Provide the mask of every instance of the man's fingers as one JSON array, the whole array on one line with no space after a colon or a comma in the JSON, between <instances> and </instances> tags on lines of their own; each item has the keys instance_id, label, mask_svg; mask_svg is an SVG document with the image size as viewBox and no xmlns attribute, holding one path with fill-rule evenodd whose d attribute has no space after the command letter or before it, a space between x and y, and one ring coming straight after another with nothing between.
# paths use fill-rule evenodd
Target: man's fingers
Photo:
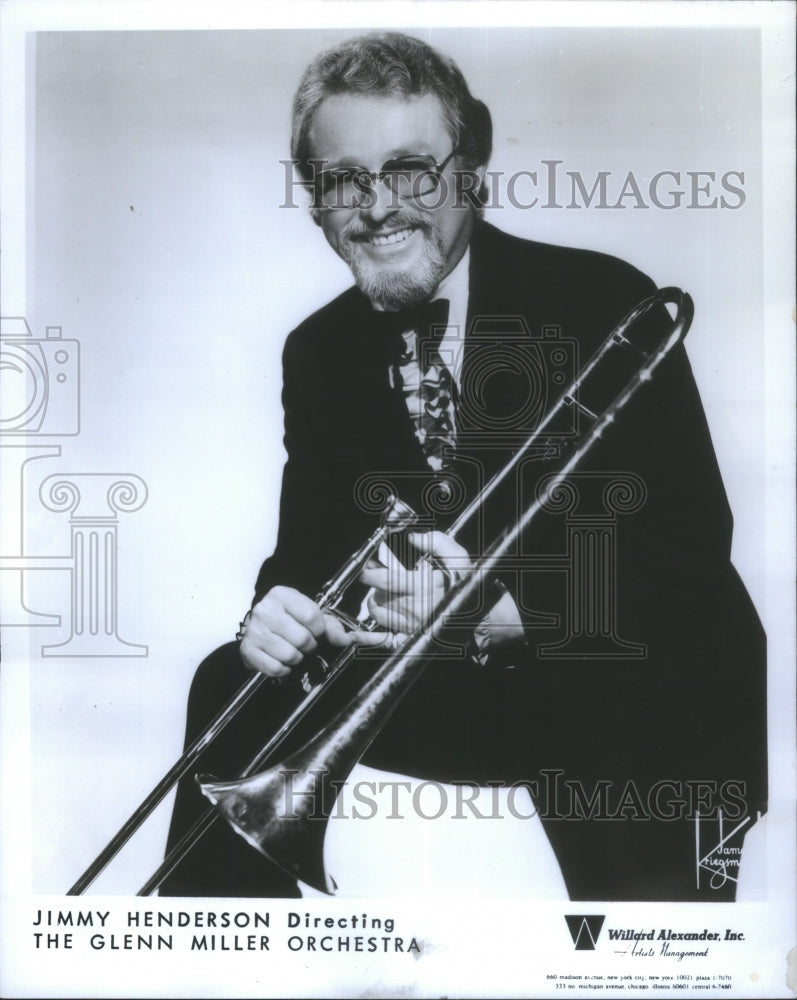
<instances>
[{"instance_id":1,"label":"man's fingers","mask_svg":"<svg viewBox=\"0 0 797 1000\"><path fill-rule=\"evenodd\" d=\"M411 532L408 536L410 542L419 552L431 555L441 563L452 575L471 567L471 560L466 550L447 535L438 531L421 533ZM415 570L409 571L397 564L389 568L369 563L361 573L360 580L367 586L394 594L402 594L411 593L417 586L417 576L425 570L422 564Z\"/></svg>"},{"instance_id":2,"label":"man's fingers","mask_svg":"<svg viewBox=\"0 0 797 1000\"><path fill-rule=\"evenodd\" d=\"M377 591L387 594L392 598L413 594L433 586L436 580L435 573L431 563L421 562L416 569L410 570L400 567L387 568L381 567L368 567L363 570L360 576L360 582Z\"/></svg>"},{"instance_id":3,"label":"man's fingers","mask_svg":"<svg viewBox=\"0 0 797 1000\"><path fill-rule=\"evenodd\" d=\"M407 633L413 630L406 615L392 608L385 607L380 604L373 597L369 599L368 605L369 611L372 617L381 628L391 632L402 632Z\"/></svg>"},{"instance_id":4,"label":"man's fingers","mask_svg":"<svg viewBox=\"0 0 797 1000\"><path fill-rule=\"evenodd\" d=\"M311 633L316 639L324 635L325 629L324 617L316 603L311 599L292 588L282 587L274 587L267 596L280 605L283 611Z\"/></svg>"},{"instance_id":5,"label":"man's fingers","mask_svg":"<svg viewBox=\"0 0 797 1000\"><path fill-rule=\"evenodd\" d=\"M408 570L399 564L388 566L367 565L360 575L360 581L374 591L368 600L368 611L379 626L391 632L411 633L420 624L428 619L451 583L456 574L470 566L470 560L465 549L441 532L413 533L408 537L416 549L430 555L431 559L420 559L416 569ZM436 559L438 569L433 565Z\"/></svg>"},{"instance_id":6,"label":"man's fingers","mask_svg":"<svg viewBox=\"0 0 797 1000\"><path fill-rule=\"evenodd\" d=\"M333 645L337 647L345 647L350 645L355 641L352 637L354 633L347 631L339 619L333 615L325 615L326 635L327 640Z\"/></svg>"},{"instance_id":7,"label":"man's fingers","mask_svg":"<svg viewBox=\"0 0 797 1000\"><path fill-rule=\"evenodd\" d=\"M349 633L353 641L360 645L372 647L378 647L393 648L403 642L406 637L404 634L396 634L377 631L356 630Z\"/></svg>"},{"instance_id":8,"label":"man's fingers","mask_svg":"<svg viewBox=\"0 0 797 1000\"><path fill-rule=\"evenodd\" d=\"M365 567L360 576L360 582L367 586L392 595L400 595L412 593L416 585L414 575L403 568L388 569L383 567Z\"/></svg>"},{"instance_id":9,"label":"man's fingers","mask_svg":"<svg viewBox=\"0 0 797 1000\"><path fill-rule=\"evenodd\" d=\"M269 633L280 637L288 644L303 654L311 652L317 647L317 639L310 630L287 613L283 613L272 620L268 629L262 629L255 623L255 635L265 638ZM268 652L273 652L266 646L262 646Z\"/></svg>"},{"instance_id":10,"label":"man's fingers","mask_svg":"<svg viewBox=\"0 0 797 1000\"><path fill-rule=\"evenodd\" d=\"M281 636L272 632L255 638L256 644L261 651L286 667L293 667L298 665L304 657L304 653Z\"/></svg>"},{"instance_id":11,"label":"man's fingers","mask_svg":"<svg viewBox=\"0 0 797 1000\"><path fill-rule=\"evenodd\" d=\"M471 566L471 560L466 550L445 533L436 531L422 533L412 532L408 535L409 542L421 552L434 556L453 574L463 571Z\"/></svg>"},{"instance_id":12,"label":"man's fingers","mask_svg":"<svg viewBox=\"0 0 797 1000\"><path fill-rule=\"evenodd\" d=\"M284 677L291 673L291 670L273 657L257 647L254 643L245 637L240 646L240 655L246 667L251 670L257 670L271 677Z\"/></svg>"},{"instance_id":13,"label":"man's fingers","mask_svg":"<svg viewBox=\"0 0 797 1000\"><path fill-rule=\"evenodd\" d=\"M241 656L248 667L276 677L288 674L291 668L298 665L306 655L316 648L318 639L326 633L324 617L316 603L293 588L278 586L271 589L254 607L244 636L241 642Z\"/></svg>"},{"instance_id":14,"label":"man's fingers","mask_svg":"<svg viewBox=\"0 0 797 1000\"><path fill-rule=\"evenodd\" d=\"M406 634L381 631L373 631L361 629L346 630L340 621L333 616L327 616L327 639L336 646L345 647L354 644L372 647L396 648L406 638Z\"/></svg>"},{"instance_id":15,"label":"man's fingers","mask_svg":"<svg viewBox=\"0 0 797 1000\"><path fill-rule=\"evenodd\" d=\"M257 609L250 621L246 636L248 640L265 652L273 656L287 666L294 665L306 654L317 648L317 641L312 632L280 607L268 605L264 608Z\"/></svg>"}]
</instances>

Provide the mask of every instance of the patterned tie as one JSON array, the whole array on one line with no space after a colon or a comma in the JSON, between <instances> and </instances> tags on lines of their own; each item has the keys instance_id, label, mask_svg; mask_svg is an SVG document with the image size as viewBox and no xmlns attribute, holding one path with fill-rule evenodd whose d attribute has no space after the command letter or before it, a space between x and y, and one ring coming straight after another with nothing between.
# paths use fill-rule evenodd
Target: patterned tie
<instances>
[{"instance_id":1,"label":"patterned tie","mask_svg":"<svg viewBox=\"0 0 797 1000\"><path fill-rule=\"evenodd\" d=\"M456 442L456 430L454 410L454 385L451 373L442 360L437 348L441 331L447 324L449 302L443 298L393 315L394 330L400 333L400 341L395 341L400 353L391 370L392 384L402 393L419 442L429 466L437 472L450 464Z\"/></svg>"}]
</instances>

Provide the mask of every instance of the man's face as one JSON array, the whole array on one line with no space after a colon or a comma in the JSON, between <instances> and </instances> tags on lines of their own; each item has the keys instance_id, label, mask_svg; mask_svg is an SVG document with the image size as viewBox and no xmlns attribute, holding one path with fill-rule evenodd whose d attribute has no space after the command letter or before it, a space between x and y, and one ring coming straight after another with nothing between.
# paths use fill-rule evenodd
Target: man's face
<instances>
[{"instance_id":1,"label":"man's face","mask_svg":"<svg viewBox=\"0 0 797 1000\"><path fill-rule=\"evenodd\" d=\"M430 196L417 199L400 199L382 181L366 192L358 208L320 208L315 217L331 246L349 265L358 285L372 301L388 309L417 304L429 298L445 275L453 269L467 247L473 225L473 208L458 204L453 172L456 168L455 158L443 169L441 187ZM432 156L438 165L450 155L453 147L439 99L431 94L406 100L353 94L328 96L316 111L309 134L310 158L322 162L320 169L358 167L377 172L385 162L414 155Z\"/></svg>"}]
</instances>

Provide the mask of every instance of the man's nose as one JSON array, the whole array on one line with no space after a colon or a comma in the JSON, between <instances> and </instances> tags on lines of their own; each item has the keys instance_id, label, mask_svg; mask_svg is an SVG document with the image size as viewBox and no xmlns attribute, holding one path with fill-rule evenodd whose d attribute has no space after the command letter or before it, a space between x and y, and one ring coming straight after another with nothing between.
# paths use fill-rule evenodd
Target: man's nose
<instances>
[{"instance_id":1,"label":"man's nose","mask_svg":"<svg viewBox=\"0 0 797 1000\"><path fill-rule=\"evenodd\" d=\"M360 208L360 214L373 223L379 224L397 211L400 206L396 195L391 189L384 179L374 178L364 193Z\"/></svg>"}]
</instances>

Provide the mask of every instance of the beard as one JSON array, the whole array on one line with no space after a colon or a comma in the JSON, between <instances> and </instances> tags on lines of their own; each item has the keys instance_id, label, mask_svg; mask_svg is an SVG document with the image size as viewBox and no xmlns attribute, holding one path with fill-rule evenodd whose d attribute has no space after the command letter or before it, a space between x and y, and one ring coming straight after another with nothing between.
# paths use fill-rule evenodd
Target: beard
<instances>
[{"instance_id":1,"label":"beard","mask_svg":"<svg viewBox=\"0 0 797 1000\"><path fill-rule=\"evenodd\" d=\"M354 218L337 236L333 248L351 269L356 284L372 302L387 310L395 310L420 304L429 298L445 275L447 263L439 235L425 215L408 209L391 219L391 228L396 229L410 226L421 231L424 251L408 270L400 271L380 267L368 258L362 249L358 237L369 234L382 227L369 226Z\"/></svg>"}]
</instances>

